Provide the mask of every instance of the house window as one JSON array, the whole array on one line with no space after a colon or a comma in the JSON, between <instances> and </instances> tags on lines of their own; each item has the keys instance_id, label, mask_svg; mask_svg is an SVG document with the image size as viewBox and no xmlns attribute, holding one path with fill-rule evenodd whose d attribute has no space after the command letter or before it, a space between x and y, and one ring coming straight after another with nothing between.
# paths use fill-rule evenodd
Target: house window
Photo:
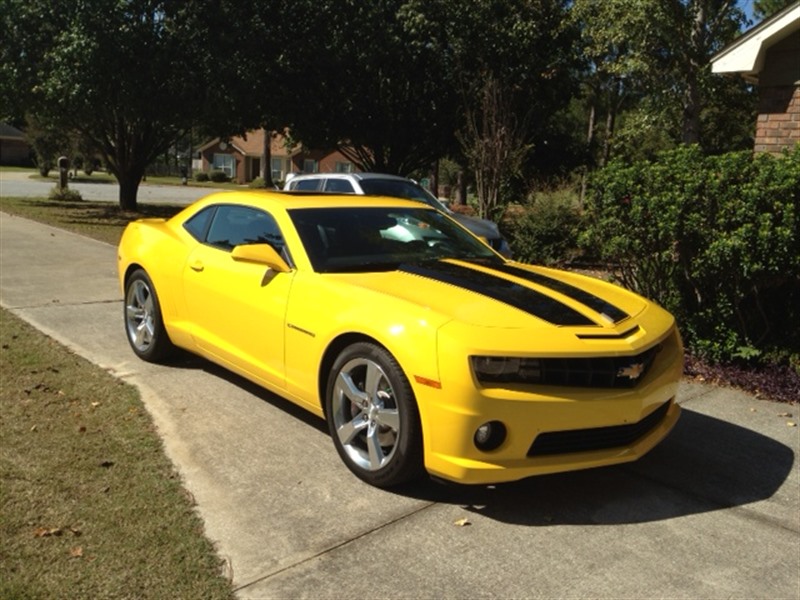
<instances>
[{"instance_id":1,"label":"house window","mask_svg":"<svg viewBox=\"0 0 800 600\"><path fill-rule=\"evenodd\" d=\"M233 155L227 154L214 154L213 159L213 169L223 171L228 177L233 178L235 175L235 159Z\"/></svg>"},{"instance_id":2,"label":"house window","mask_svg":"<svg viewBox=\"0 0 800 600\"><path fill-rule=\"evenodd\" d=\"M311 159L304 159L303 164L303 173L314 173L318 172L318 161Z\"/></svg>"},{"instance_id":3,"label":"house window","mask_svg":"<svg viewBox=\"0 0 800 600\"><path fill-rule=\"evenodd\" d=\"M340 173L353 173L353 164L350 162L336 162L335 168L335 172Z\"/></svg>"},{"instance_id":4,"label":"house window","mask_svg":"<svg viewBox=\"0 0 800 600\"><path fill-rule=\"evenodd\" d=\"M285 179L286 171L286 160L282 158L271 158L271 166L272 180L276 182L278 181L282 181Z\"/></svg>"}]
</instances>

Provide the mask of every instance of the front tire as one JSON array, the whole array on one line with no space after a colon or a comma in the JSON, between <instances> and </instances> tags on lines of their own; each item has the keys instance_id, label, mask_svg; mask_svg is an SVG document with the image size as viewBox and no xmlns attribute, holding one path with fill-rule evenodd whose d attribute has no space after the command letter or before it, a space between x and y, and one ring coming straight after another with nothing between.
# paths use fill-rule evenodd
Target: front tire
<instances>
[{"instance_id":1,"label":"front tire","mask_svg":"<svg viewBox=\"0 0 800 600\"><path fill-rule=\"evenodd\" d=\"M330 372L326 389L325 406L329 429L338 453L348 468L360 479L377 487L387 488L418 478L424 471L422 453L422 435L417 406L410 384L394 358L385 349L372 343L360 342L347 347L337 358Z\"/></svg>"},{"instance_id":2,"label":"front tire","mask_svg":"<svg viewBox=\"0 0 800 600\"><path fill-rule=\"evenodd\" d=\"M154 286L146 272L141 269L136 269L128 279L125 286L125 294L124 313L126 336L131 347L138 357L149 362L158 362L164 360L173 352L175 347L170 340L163 323L158 297Z\"/></svg>"}]
</instances>

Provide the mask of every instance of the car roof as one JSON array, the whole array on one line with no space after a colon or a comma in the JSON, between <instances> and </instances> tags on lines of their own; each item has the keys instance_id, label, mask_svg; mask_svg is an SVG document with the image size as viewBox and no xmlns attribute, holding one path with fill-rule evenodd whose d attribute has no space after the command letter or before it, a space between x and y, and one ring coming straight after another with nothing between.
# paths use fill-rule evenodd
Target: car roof
<instances>
[{"instance_id":1,"label":"car roof","mask_svg":"<svg viewBox=\"0 0 800 600\"><path fill-rule=\"evenodd\" d=\"M314 179L354 179L359 181L376 179L385 180L408 181L415 182L408 178L396 175L370 172L342 173L309 173L293 175L291 181Z\"/></svg>"},{"instance_id":2,"label":"car roof","mask_svg":"<svg viewBox=\"0 0 800 600\"><path fill-rule=\"evenodd\" d=\"M363 207L404 207L418 209L430 208L417 201L384 196L365 196L350 194L284 191L267 191L249 190L241 191L217 192L196 201L192 206L198 209L210 204L240 204L271 209L321 208L348 207L354 208Z\"/></svg>"}]
</instances>

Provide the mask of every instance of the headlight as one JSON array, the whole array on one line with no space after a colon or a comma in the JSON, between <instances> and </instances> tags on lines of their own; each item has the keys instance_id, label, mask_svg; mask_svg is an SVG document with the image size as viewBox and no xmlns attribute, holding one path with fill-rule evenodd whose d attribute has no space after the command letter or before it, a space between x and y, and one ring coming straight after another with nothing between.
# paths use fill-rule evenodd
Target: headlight
<instances>
[{"instance_id":1,"label":"headlight","mask_svg":"<svg viewBox=\"0 0 800 600\"><path fill-rule=\"evenodd\" d=\"M485 356L472 356L470 358L475 376L481 384L490 383L527 383L532 384L541 382L542 372L540 359L534 358L499 357Z\"/></svg>"}]
</instances>

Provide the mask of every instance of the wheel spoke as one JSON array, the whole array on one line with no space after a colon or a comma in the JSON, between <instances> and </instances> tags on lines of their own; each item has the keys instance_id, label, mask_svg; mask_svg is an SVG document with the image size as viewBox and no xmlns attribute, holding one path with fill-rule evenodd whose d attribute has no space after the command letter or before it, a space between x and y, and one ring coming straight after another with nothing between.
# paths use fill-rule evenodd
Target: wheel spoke
<instances>
[{"instance_id":1,"label":"wheel spoke","mask_svg":"<svg viewBox=\"0 0 800 600\"><path fill-rule=\"evenodd\" d=\"M351 444L354 440L368 425L368 421L360 414L337 429L337 434L342 444L347 445Z\"/></svg>"},{"instance_id":2,"label":"wheel spoke","mask_svg":"<svg viewBox=\"0 0 800 600\"><path fill-rule=\"evenodd\" d=\"M142 308L146 310L149 297L149 295L147 292L146 286L139 284L135 286L134 292L137 305Z\"/></svg>"},{"instance_id":3,"label":"wheel spoke","mask_svg":"<svg viewBox=\"0 0 800 600\"><path fill-rule=\"evenodd\" d=\"M366 442L368 451L370 468L373 470L380 468L385 458L384 452L379 441L378 432L378 428L374 425L370 425L367 433Z\"/></svg>"},{"instance_id":4,"label":"wheel spoke","mask_svg":"<svg viewBox=\"0 0 800 600\"><path fill-rule=\"evenodd\" d=\"M137 346L142 347L150 344L153 338L154 334L151 323L147 320L143 320L136 328L136 340Z\"/></svg>"},{"instance_id":5,"label":"wheel spoke","mask_svg":"<svg viewBox=\"0 0 800 600\"><path fill-rule=\"evenodd\" d=\"M380 425L388 428L395 432L399 430L400 425L399 416L399 411L395 408L383 408L377 411L376 422Z\"/></svg>"},{"instance_id":6,"label":"wheel spoke","mask_svg":"<svg viewBox=\"0 0 800 600\"><path fill-rule=\"evenodd\" d=\"M377 398L379 385L383 376L382 372L376 364L372 362L368 362L366 365L366 370L365 391L370 402L370 403L374 403Z\"/></svg>"},{"instance_id":7,"label":"wheel spoke","mask_svg":"<svg viewBox=\"0 0 800 600\"><path fill-rule=\"evenodd\" d=\"M350 401L363 408L369 401L369 395L358 389L350 374L343 371L339 373L337 380L337 390L342 392Z\"/></svg>"},{"instance_id":8,"label":"wheel spoke","mask_svg":"<svg viewBox=\"0 0 800 600\"><path fill-rule=\"evenodd\" d=\"M141 321L145 315L145 311L141 307L130 304L126 306L127 316L129 320L134 320L137 322Z\"/></svg>"}]
</instances>

